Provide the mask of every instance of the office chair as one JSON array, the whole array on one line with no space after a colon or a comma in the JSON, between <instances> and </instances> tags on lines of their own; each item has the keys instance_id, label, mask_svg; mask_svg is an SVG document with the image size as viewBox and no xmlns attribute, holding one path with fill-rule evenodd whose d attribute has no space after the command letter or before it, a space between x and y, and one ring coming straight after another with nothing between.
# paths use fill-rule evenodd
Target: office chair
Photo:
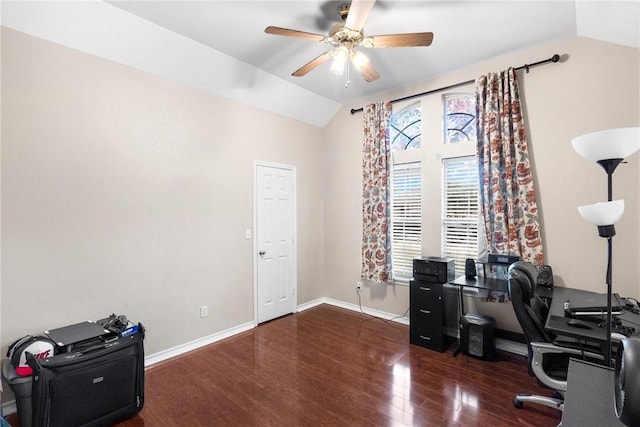
<instances>
[{"instance_id":1,"label":"office chair","mask_svg":"<svg viewBox=\"0 0 640 427\"><path fill-rule=\"evenodd\" d=\"M548 312L548 307L535 292L538 269L529 262L517 261L510 266L508 272L509 289L515 314L524 334L528 350L528 371L531 376L535 376L540 384L554 390L556 397L550 397L519 393L513 400L514 407L522 408L525 402L539 403L562 411L564 407L564 397L568 367L570 357L592 360L603 360L603 356L598 347L584 345L580 346L575 343L558 341L553 334L545 330L544 326Z\"/></svg>"}]
</instances>

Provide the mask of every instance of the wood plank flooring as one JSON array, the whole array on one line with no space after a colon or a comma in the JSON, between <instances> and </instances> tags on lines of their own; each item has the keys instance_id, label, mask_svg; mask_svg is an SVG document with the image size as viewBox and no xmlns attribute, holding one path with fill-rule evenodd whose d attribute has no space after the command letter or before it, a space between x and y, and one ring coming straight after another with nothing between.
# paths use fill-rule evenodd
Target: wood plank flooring
<instances>
[{"instance_id":1,"label":"wood plank flooring","mask_svg":"<svg viewBox=\"0 0 640 427\"><path fill-rule=\"evenodd\" d=\"M549 395L548 390L538 387L534 378L527 375L526 358L499 351L495 362L484 361L461 355L453 357L453 349L440 353L409 344L408 327L329 305L323 305L263 324L252 330L149 368L146 372L146 397L144 410L117 427L212 426L533 426L537 427L556 426L562 418L559 411L531 404L522 409L515 409L511 402L517 391ZM11 425L17 425L14 414Z\"/></svg>"}]
</instances>

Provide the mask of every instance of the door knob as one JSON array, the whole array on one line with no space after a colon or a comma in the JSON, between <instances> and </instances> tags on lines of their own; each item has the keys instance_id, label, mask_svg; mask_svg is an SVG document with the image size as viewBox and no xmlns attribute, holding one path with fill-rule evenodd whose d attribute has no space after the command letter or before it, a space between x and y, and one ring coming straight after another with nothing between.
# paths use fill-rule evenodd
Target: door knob
<instances>
[{"instance_id":1,"label":"door knob","mask_svg":"<svg viewBox=\"0 0 640 427\"><path fill-rule=\"evenodd\" d=\"M260 252L259 250L259 255L262 256L263 256L267 253L263 250L261 250Z\"/></svg>"}]
</instances>

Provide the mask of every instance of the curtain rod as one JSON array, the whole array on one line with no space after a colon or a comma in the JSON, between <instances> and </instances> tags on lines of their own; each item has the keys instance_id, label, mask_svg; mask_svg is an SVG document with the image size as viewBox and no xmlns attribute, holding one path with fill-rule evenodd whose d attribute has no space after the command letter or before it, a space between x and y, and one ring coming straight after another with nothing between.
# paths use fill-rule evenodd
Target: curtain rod
<instances>
[{"instance_id":1,"label":"curtain rod","mask_svg":"<svg viewBox=\"0 0 640 427\"><path fill-rule=\"evenodd\" d=\"M417 97L431 94L447 90L472 83L474 83L476 79L472 79L467 81L458 83L424 92L407 96L389 101L392 103L398 102L410 99ZM557 54L555 54L550 58L543 60L530 64L526 64L522 66L515 68L515 70L525 69L528 74L530 68L536 66L548 63L557 63L561 57ZM362 106L361 108L355 109L350 110L352 115L358 112L364 111Z\"/></svg>"}]
</instances>

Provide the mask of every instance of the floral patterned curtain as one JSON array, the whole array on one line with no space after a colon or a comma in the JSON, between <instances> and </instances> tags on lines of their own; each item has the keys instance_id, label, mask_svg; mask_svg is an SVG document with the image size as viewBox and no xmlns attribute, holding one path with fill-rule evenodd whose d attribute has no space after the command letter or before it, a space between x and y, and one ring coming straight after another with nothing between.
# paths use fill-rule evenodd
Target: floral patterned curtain
<instances>
[{"instance_id":1,"label":"floral patterned curtain","mask_svg":"<svg viewBox=\"0 0 640 427\"><path fill-rule=\"evenodd\" d=\"M478 140L477 149L480 183L481 214L484 220L486 236L489 253L515 255L538 266L544 264L543 251L534 184L528 151L525 123L523 118L515 68L511 68L499 74L491 73L476 79L477 130Z\"/></svg>"},{"instance_id":2,"label":"floral patterned curtain","mask_svg":"<svg viewBox=\"0 0 640 427\"><path fill-rule=\"evenodd\" d=\"M374 282L386 282L389 278L391 267L391 262L389 218L390 207L389 188L390 154L387 129L391 113L391 101L370 104L364 107L363 132L363 187L362 191L363 203L362 212L363 218L362 262L361 275L362 279Z\"/></svg>"}]
</instances>

